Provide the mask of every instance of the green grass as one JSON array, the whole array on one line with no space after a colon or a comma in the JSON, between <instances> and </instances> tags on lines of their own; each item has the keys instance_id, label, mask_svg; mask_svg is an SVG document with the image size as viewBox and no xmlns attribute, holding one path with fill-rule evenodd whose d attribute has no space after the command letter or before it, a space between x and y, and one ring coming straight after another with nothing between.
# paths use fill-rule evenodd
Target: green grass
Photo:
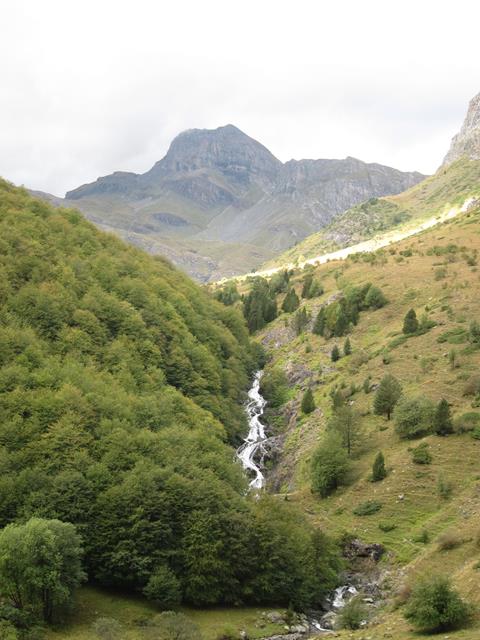
<instances>
[{"instance_id":1,"label":"green grass","mask_svg":"<svg viewBox=\"0 0 480 640\"><path fill-rule=\"evenodd\" d=\"M76 599L75 613L68 624L47 633L46 640L98 640L92 629L93 622L99 617L109 617L118 620L122 625L124 633L124 640L143 640L141 623L159 613L159 610L142 598L88 587L79 590ZM246 630L249 638L255 639L280 632L283 627L269 623L261 628L256 625L262 618L262 613L273 610L268 608L241 607L237 608L216 608L200 610L182 607L182 611L198 625L203 635L203 640L215 640L224 629Z\"/></svg>"}]
</instances>

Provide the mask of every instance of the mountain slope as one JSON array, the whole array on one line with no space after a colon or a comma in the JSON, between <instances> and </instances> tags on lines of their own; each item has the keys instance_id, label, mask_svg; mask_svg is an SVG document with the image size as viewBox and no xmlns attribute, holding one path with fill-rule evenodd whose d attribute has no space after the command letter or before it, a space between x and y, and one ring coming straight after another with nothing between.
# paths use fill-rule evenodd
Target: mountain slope
<instances>
[{"instance_id":1,"label":"mountain slope","mask_svg":"<svg viewBox=\"0 0 480 640\"><path fill-rule=\"evenodd\" d=\"M308 605L320 599L336 578L337 552L293 509L270 500L249 500L246 494L247 483L232 449L247 428L243 405L250 376L259 365L259 350L250 343L243 318L233 309L227 309L162 258L154 258L93 227L77 210L56 208L0 180L0 527L36 516L74 523L84 542L86 567L91 582L136 593L143 591L172 608L182 602L198 605L248 602ZM320 559L323 569L313 571L314 563ZM271 556L272 539L280 552ZM2 591L2 602L9 601L10 594Z\"/></svg>"},{"instance_id":2,"label":"mountain slope","mask_svg":"<svg viewBox=\"0 0 480 640\"><path fill-rule=\"evenodd\" d=\"M408 594L405 583L412 584L419 575L449 574L462 595L478 605L478 532L480 528L480 491L478 469L478 442L464 416L473 414L480 425L478 374L480 349L474 322L480 317L479 287L477 261L480 250L480 209L478 205L455 219L377 253L352 256L346 260L296 272L291 281L299 296L307 273L323 283L324 295L302 303L314 320L321 305L353 287L361 287L369 282L380 288L389 301L382 309L360 311L358 323L348 333L353 353L343 357L345 337L328 339L311 333L311 323L298 337L293 328L293 314L282 314L258 334L270 357L265 375L280 371L286 376L288 390L283 392L283 405L266 415L277 441L275 464L270 474L270 486L304 508L314 522L323 524L330 533L351 535L386 546L387 556L379 569L367 568L367 579L375 581L380 598L392 599L399 593ZM364 431L352 458L349 476L339 489L323 500L312 495L310 463L316 447L325 438L327 421L332 415L332 393L341 393ZM444 397L449 403L458 430L452 435L440 437L427 430L419 439L400 439L393 422L373 413L374 390L385 374L393 374L401 383L405 397L428 399L435 403ZM408 640L416 636L397 610L381 608L371 629L338 632L340 638L391 637ZM409 337L402 333L403 318L412 307L420 320L425 315L425 331ZM373 460L380 450L385 457L388 474L384 481L373 483L369 481ZM432 457L431 464L414 464L411 451L421 443L428 445ZM300 411L300 404L306 388L312 388L317 409L307 416ZM476 616L472 627L447 635L471 640L477 639L480 622ZM369 500L378 504L378 511L368 516L353 512ZM334 345L340 346L340 360L332 363L331 354Z\"/></svg>"},{"instance_id":3,"label":"mountain slope","mask_svg":"<svg viewBox=\"0 0 480 640\"><path fill-rule=\"evenodd\" d=\"M173 261L198 279L206 280L255 268L268 258L322 227L347 208L371 197L400 192L420 181L424 176L415 172L403 172L377 164L368 164L353 158L341 160L294 160L283 164L262 145L231 125L211 130L187 130L173 140L165 157L144 174L117 172L68 192L64 204L78 207L96 224L153 253L166 253ZM232 252L237 258L235 264L228 264Z\"/></svg>"},{"instance_id":4,"label":"mountain slope","mask_svg":"<svg viewBox=\"0 0 480 640\"><path fill-rule=\"evenodd\" d=\"M296 245L264 265L265 268L280 267L286 264L295 264L372 238L387 231L395 229L402 230L417 226L425 219L444 214L454 207L460 208L467 199L480 196L480 162L463 158L438 170L436 174L426 179L405 192L392 196L373 198L351 208L338 216L323 230L307 237Z\"/></svg>"}]
</instances>

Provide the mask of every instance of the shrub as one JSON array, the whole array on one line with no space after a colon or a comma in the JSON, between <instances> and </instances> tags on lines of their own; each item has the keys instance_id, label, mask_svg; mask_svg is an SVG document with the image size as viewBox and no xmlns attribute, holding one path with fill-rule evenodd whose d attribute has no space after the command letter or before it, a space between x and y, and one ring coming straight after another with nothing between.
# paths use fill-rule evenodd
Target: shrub
<instances>
[{"instance_id":1,"label":"shrub","mask_svg":"<svg viewBox=\"0 0 480 640\"><path fill-rule=\"evenodd\" d=\"M416 464L430 464L432 460L432 457L429 451L429 445L426 443L421 443L418 447L414 448L412 452L412 461Z\"/></svg>"},{"instance_id":2,"label":"shrub","mask_svg":"<svg viewBox=\"0 0 480 640\"><path fill-rule=\"evenodd\" d=\"M480 391L480 375L477 374L470 377L466 383L463 389L463 396L477 395Z\"/></svg>"},{"instance_id":3,"label":"shrub","mask_svg":"<svg viewBox=\"0 0 480 640\"><path fill-rule=\"evenodd\" d=\"M188 617L183 614L170 611L166 611L154 617L150 625L144 630L144 634L151 640L187 640L202 640L202 635L197 625L191 621Z\"/></svg>"},{"instance_id":4,"label":"shrub","mask_svg":"<svg viewBox=\"0 0 480 640\"><path fill-rule=\"evenodd\" d=\"M443 577L436 577L423 580L414 586L405 611L405 618L411 622L417 630L427 632L442 631L459 627L466 623L471 613L471 609L468 604L464 602L452 587L449 580Z\"/></svg>"},{"instance_id":5,"label":"shrub","mask_svg":"<svg viewBox=\"0 0 480 640\"><path fill-rule=\"evenodd\" d=\"M356 595L348 601L342 609L339 615L340 628L355 630L360 628L367 615L367 610L361 595Z\"/></svg>"},{"instance_id":6,"label":"shrub","mask_svg":"<svg viewBox=\"0 0 480 640\"><path fill-rule=\"evenodd\" d=\"M454 549L462 545L464 541L461 537L454 533L450 532L441 535L438 540L438 547L440 551L446 551Z\"/></svg>"},{"instance_id":7,"label":"shrub","mask_svg":"<svg viewBox=\"0 0 480 640\"><path fill-rule=\"evenodd\" d=\"M454 423L454 428L457 433L463 433L473 431L476 427L480 427L480 413L476 412L467 412L455 418Z\"/></svg>"},{"instance_id":8,"label":"shrub","mask_svg":"<svg viewBox=\"0 0 480 640\"><path fill-rule=\"evenodd\" d=\"M413 541L417 543L428 544L430 540L430 536L427 530L423 529L418 535L414 536Z\"/></svg>"},{"instance_id":9,"label":"shrub","mask_svg":"<svg viewBox=\"0 0 480 640\"><path fill-rule=\"evenodd\" d=\"M423 436L431 431L434 415L434 404L428 399L423 397L409 398L405 397L400 400L395 408L394 413L395 429L400 438L412 439Z\"/></svg>"},{"instance_id":10,"label":"shrub","mask_svg":"<svg viewBox=\"0 0 480 640\"><path fill-rule=\"evenodd\" d=\"M102 640L119 640L122 636L122 627L120 623L115 619L107 617L100 617L93 623L92 628L93 632Z\"/></svg>"},{"instance_id":11,"label":"shrub","mask_svg":"<svg viewBox=\"0 0 480 640\"><path fill-rule=\"evenodd\" d=\"M381 531L385 532L389 532L395 530L397 527L397 525L393 523L379 523L378 526Z\"/></svg>"},{"instance_id":12,"label":"shrub","mask_svg":"<svg viewBox=\"0 0 480 640\"><path fill-rule=\"evenodd\" d=\"M371 515L379 511L382 507L381 503L373 500L369 500L358 505L353 511L353 514L359 516L366 516Z\"/></svg>"},{"instance_id":13,"label":"shrub","mask_svg":"<svg viewBox=\"0 0 480 640\"><path fill-rule=\"evenodd\" d=\"M453 490L453 485L449 480L445 479L443 475L439 475L437 483L437 490L439 497L446 500L450 498Z\"/></svg>"},{"instance_id":14,"label":"shrub","mask_svg":"<svg viewBox=\"0 0 480 640\"><path fill-rule=\"evenodd\" d=\"M260 392L268 402L270 407L278 407L282 405L287 401L288 387L288 381L284 372L281 368L275 368L271 369L267 369L261 378L260 385Z\"/></svg>"},{"instance_id":15,"label":"shrub","mask_svg":"<svg viewBox=\"0 0 480 640\"><path fill-rule=\"evenodd\" d=\"M344 355L347 356L351 354L352 353L351 342L350 344L350 339L347 337L344 344L343 351Z\"/></svg>"},{"instance_id":16,"label":"shrub","mask_svg":"<svg viewBox=\"0 0 480 640\"><path fill-rule=\"evenodd\" d=\"M18 640L19 637L16 629L14 625L9 622L5 620L0 620L0 640Z\"/></svg>"},{"instance_id":17,"label":"shrub","mask_svg":"<svg viewBox=\"0 0 480 640\"><path fill-rule=\"evenodd\" d=\"M162 609L169 609L177 607L181 602L181 590L179 581L173 572L167 566L159 566L151 575L146 585L143 590L143 594L150 600L156 603Z\"/></svg>"}]
</instances>

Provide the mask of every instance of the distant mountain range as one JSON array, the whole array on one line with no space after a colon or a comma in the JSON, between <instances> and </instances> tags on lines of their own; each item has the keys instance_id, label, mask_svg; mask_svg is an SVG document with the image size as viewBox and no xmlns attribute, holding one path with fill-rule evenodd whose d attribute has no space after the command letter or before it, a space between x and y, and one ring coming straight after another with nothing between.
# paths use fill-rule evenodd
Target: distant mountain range
<instances>
[{"instance_id":1,"label":"distant mountain range","mask_svg":"<svg viewBox=\"0 0 480 640\"><path fill-rule=\"evenodd\" d=\"M425 177L417 172L404 172L378 164L369 164L351 157L340 160L292 160L284 164L262 145L231 124L212 130L191 129L174 138L166 155L146 173L116 172L68 192L64 199L37 192L41 196L58 205L75 206L100 227L109 230L152 253L162 253L197 279L206 280L250 270L326 225L336 216L350 207L372 197L398 193L421 181Z\"/></svg>"}]
</instances>

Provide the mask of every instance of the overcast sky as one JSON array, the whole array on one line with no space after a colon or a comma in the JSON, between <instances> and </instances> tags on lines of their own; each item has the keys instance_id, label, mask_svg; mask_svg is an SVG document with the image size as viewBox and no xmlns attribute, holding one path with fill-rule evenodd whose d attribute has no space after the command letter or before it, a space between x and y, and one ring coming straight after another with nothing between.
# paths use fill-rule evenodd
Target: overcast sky
<instances>
[{"instance_id":1,"label":"overcast sky","mask_svg":"<svg viewBox=\"0 0 480 640\"><path fill-rule=\"evenodd\" d=\"M0 175L16 183L62 195L69 189L116 170L145 171L164 155L172 138L183 129L197 127L213 128L231 122L262 143L283 161L293 158L340 158L348 155L401 168L431 173L438 167L454 133L459 129L470 98L480 91L479 2L462 0L450 1L298 0L128 0L3 0L1 7L2 34L0 40Z\"/></svg>"}]
</instances>

